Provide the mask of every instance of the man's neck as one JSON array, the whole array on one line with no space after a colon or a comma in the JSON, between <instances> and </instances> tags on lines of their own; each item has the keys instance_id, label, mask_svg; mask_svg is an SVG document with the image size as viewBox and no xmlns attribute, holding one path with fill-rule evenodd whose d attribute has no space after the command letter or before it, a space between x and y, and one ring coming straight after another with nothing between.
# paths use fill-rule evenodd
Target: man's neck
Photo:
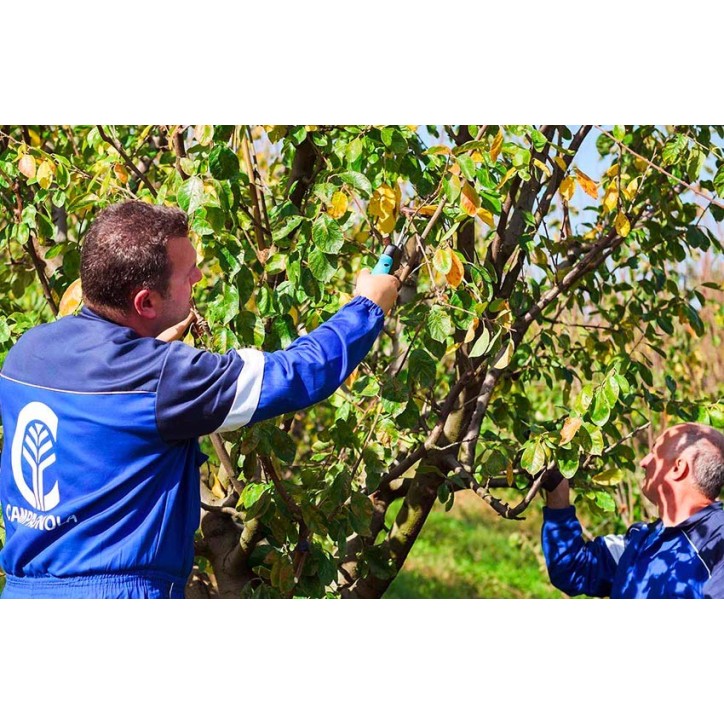
<instances>
[{"instance_id":1,"label":"man's neck","mask_svg":"<svg viewBox=\"0 0 724 724\"><path fill-rule=\"evenodd\" d=\"M153 332L145 327L142 320L138 316L122 312L122 311L98 305L91 305L86 302L85 306L93 312L116 324L130 328L140 336L146 336L150 337L155 336Z\"/></svg>"},{"instance_id":2,"label":"man's neck","mask_svg":"<svg viewBox=\"0 0 724 724\"><path fill-rule=\"evenodd\" d=\"M672 527L680 524L701 510L711 505L713 501L702 497L692 500L679 501L677 505L667 508L659 506L659 512L662 523L666 527Z\"/></svg>"}]
</instances>

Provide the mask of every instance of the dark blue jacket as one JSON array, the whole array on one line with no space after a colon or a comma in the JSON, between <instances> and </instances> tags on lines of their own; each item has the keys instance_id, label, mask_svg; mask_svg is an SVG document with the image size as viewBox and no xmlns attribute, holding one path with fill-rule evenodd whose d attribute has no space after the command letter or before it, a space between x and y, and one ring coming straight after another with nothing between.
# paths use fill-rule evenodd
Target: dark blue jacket
<instances>
[{"instance_id":1,"label":"dark blue jacket","mask_svg":"<svg viewBox=\"0 0 724 724\"><path fill-rule=\"evenodd\" d=\"M649 524L639 523L633 525L625 535L609 535L585 542L573 506L563 509L544 508L544 522L542 530L542 544L551 582L568 595L609 596L613 598L724 598L724 513L721 502L715 502L676 526L665 527L660 520Z\"/></svg>"},{"instance_id":2,"label":"dark blue jacket","mask_svg":"<svg viewBox=\"0 0 724 724\"><path fill-rule=\"evenodd\" d=\"M31 329L9 351L0 376L0 392L4 441L0 470L0 501L6 528L6 543L0 554L0 565L8 575L4 596L82 597L179 595L194 563L193 539L200 517L199 467L204 460L196 438L214 432L221 432L303 408L325 399L346 379L371 348L383 325L383 311L369 299L356 297L327 322L282 351L267 353L251 349L234 350L220 356L179 342L166 343L139 335L84 308L79 314Z\"/></svg>"}]
</instances>

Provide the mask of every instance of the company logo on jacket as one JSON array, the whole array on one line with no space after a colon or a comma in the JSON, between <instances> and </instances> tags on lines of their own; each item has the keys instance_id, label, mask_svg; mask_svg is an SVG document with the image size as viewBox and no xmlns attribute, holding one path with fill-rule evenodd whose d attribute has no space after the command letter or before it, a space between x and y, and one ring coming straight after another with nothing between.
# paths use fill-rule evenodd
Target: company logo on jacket
<instances>
[{"instance_id":1,"label":"company logo on jacket","mask_svg":"<svg viewBox=\"0 0 724 724\"><path fill-rule=\"evenodd\" d=\"M19 415L11 449L11 462L14 481L19 491L28 504L41 513L50 511L60 504L60 492L58 480L49 483L46 478L52 479L53 475L48 475L48 470L56 461L55 450L58 432L58 416L45 404L34 400L22 408ZM58 515L40 515L36 512L8 504L5 511L7 520L41 530L51 530L64 523L78 521L73 515L63 522ZM26 478L26 470L29 474L29 482Z\"/></svg>"}]
</instances>

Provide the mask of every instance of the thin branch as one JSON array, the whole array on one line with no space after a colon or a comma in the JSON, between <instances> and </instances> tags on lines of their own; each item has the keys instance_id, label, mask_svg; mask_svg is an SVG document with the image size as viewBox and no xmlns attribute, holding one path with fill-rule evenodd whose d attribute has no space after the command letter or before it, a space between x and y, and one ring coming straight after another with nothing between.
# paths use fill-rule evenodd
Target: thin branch
<instances>
[{"instance_id":1,"label":"thin branch","mask_svg":"<svg viewBox=\"0 0 724 724\"><path fill-rule=\"evenodd\" d=\"M633 150L622 142L617 140L607 131L600 126L596 125L595 128L625 149L631 154L642 160L650 167L654 168L677 183L684 186L694 193L706 199L710 204L718 207L724 209L724 202L719 201L700 190L694 186L678 178L650 160Z\"/></svg>"},{"instance_id":2,"label":"thin branch","mask_svg":"<svg viewBox=\"0 0 724 724\"><path fill-rule=\"evenodd\" d=\"M123 159L126 166L150 191L155 199L157 196L157 191L148 179L145 174L141 172L124 150L122 145L105 132L101 125L96 126L102 139L116 150Z\"/></svg>"}]
</instances>

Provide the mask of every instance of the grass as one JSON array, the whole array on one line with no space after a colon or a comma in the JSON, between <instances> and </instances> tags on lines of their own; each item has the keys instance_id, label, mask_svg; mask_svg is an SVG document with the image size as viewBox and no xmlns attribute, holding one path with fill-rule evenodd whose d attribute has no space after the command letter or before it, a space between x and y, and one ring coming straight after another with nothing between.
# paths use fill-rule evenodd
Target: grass
<instances>
[{"instance_id":1,"label":"grass","mask_svg":"<svg viewBox=\"0 0 724 724\"><path fill-rule=\"evenodd\" d=\"M386 593L385 598L563 598L562 594L551 585L548 579L540 545L541 508L533 503L524 522L503 520L472 492L465 491L457 494L455 505L447 514L439 504L432 511L402 570Z\"/></svg>"}]
</instances>

